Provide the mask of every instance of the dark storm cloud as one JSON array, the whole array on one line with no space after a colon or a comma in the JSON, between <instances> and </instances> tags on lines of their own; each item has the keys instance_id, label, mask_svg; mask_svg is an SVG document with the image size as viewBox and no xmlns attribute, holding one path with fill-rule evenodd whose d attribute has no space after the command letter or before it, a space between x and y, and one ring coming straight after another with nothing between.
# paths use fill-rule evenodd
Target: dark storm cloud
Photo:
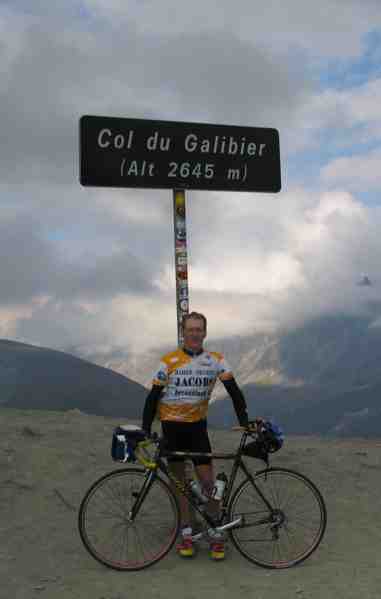
<instances>
[{"instance_id":1,"label":"dark storm cloud","mask_svg":"<svg viewBox=\"0 0 381 599\"><path fill-rule=\"evenodd\" d=\"M125 249L115 252L108 256L95 256L93 261L71 263L57 251L52 241L46 240L41 234L41 228L37 222L16 220L0 223L0 246L1 264L0 287L0 306L10 306L16 304L26 304L34 298L47 295L62 299L83 300L108 299L119 293L144 294L152 291L152 277L154 273L138 258Z\"/></svg>"}]
</instances>

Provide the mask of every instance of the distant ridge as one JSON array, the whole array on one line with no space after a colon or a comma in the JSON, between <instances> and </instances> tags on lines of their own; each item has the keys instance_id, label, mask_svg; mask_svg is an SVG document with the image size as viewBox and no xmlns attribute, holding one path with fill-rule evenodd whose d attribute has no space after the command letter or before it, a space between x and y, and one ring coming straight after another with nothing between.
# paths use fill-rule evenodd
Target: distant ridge
<instances>
[{"instance_id":1,"label":"distant ridge","mask_svg":"<svg viewBox=\"0 0 381 599\"><path fill-rule=\"evenodd\" d=\"M107 416L123 416L140 420L147 391L143 386L121 374L61 351L27 344L7 339L0 339L0 406L5 407L32 409L67 410L76 408L86 413Z\"/></svg>"}]
</instances>

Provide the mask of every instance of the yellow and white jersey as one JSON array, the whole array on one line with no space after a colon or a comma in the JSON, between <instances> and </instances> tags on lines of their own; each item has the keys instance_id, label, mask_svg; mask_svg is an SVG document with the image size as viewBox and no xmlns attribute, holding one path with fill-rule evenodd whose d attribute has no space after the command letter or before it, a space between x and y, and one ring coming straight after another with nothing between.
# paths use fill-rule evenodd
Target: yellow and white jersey
<instances>
[{"instance_id":1,"label":"yellow and white jersey","mask_svg":"<svg viewBox=\"0 0 381 599\"><path fill-rule=\"evenodd\" d=\"M160 420L194 422L206 418L209 400L217 379L224 380L231 379L233 375L230 367L221 353L205 351L198 355L189 355L180 348L165 355L161 359L159 368L153 378L152 384L164 386L165 390L159 401L158 414Z\"/></svg>"}]
</instances>

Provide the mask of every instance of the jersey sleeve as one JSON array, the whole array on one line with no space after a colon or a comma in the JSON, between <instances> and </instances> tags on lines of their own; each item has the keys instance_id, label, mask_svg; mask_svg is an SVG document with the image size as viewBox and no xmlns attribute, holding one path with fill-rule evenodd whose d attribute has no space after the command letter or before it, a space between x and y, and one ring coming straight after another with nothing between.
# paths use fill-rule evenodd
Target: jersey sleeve
<instances>
[{"instance_id":1,"label":"jersey sleeve","mask_svg":"<svg viewBox=\"0 0 381 599\"><path fill-rule=\"evenodd\" d=\"M233 374L232 369L227 361L223 355L221 353L219 361L218 362L218 373L217 375L220 381L228 380L233 378Z\"/></svg>"},{"instance_id":2,"label":"jersey sleeve","mask_svg":"<svg viewBox=\"0 0 381 599\"><path fill-rule=\"evenodd\" d=\"M152 385L156 385L165 386L168 384L168 368L166 363L162 361L161 360L159 367L155 372L153 376L152 383Z\"/></svg>"}]
</instances>

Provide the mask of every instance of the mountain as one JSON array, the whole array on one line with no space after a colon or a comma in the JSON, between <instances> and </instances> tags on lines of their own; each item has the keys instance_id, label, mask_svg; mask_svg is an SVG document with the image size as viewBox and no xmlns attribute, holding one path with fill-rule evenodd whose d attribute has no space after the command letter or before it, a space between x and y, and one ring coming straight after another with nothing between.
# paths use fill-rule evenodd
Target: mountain
<instances>
[{"instance_id":1,"label":"mountain","mask_svg":"<svg viewBox=\"0 0 381 599\"><path fill-rule=\"evenodd\" d=\"M307 322L296 329L271 333L251 332L244 336L234 336L218 339L206 338L205 349L222 351L231 365L237 379L241 386L253 384L280 387L324 386L338 391L359 387L381 381L381 372L379 368L381 361L381 327L373 326L371 318L342 315L320 317ZM90 361L112 369L148 387L161 355L175 348L175 343L171 346L158 347L142 354L130 352L120 349L105 354L99 353L86 354L86 358ZM224 396L224 388L218 384L215 390L215 397ZM75 355L82 356L81 348L70 347L66 349Z\"/></svg>"},{"instance_id":2,"label":"mountain","mask_svg":"<svg viewBox=\"0 0 381 599\"><path fill-rule=\"evenodd\" d=\"M0 339L0 403L2 407L33 409L66 410L76 408L83 412L106 416L126 416L140 419L147 391L143 386L109 369L101 367L67 353L8 340Z\"/></svg>"},{"instance_id":3,"label":"mountain","mask_svg":"<svg viewBox=\"0 0 381 599\"><path fill-rule=\"evenodd\" d=\"M272 419L283 427L286 434L305 435L327 435L341 437L381 437L381 383L336 394L330 387L305 387L296 389L284 387L267 387L250 385L243 388L248 407L249 417L253 418L257 416ZM230 398L224 398L212 403L209 410L209 422L211 426L218 428L229 428L237 423L235 413Z\"/></svg>"},{"instance_id":4,"label":"mountain","mask_svg":"<svg viewBox=\"0 0 381 599\"><path fill-rule=\"evenodd\" d=\"M249 409L249 414L272 418L280 423L290 434L324 434L340 436L359 436L368 437L381 436L381 329L373 325L370 318L341 315L315 319L292 331L269 338L267 344L262 342L261 352L256 347L241 358L237 371L237 377L242 382ZM229 426L236 422L230 399L224 398L210 407L210 422L215 426Z\"/></svg>"},{"instance_id":5,"label":"mountain","mask_svg":"<svg viewBox=\"0 0 381 599\"><path fill-rule=\"evenodd\" d=\"M317 318L306 322L301 326L292 330L269 333L258 333L221 339L206 339L206 349L222 351L231 365L249 405L251 415L271 416L280 421L287 430L296 434L381 435L381 425L378 406L381 388L381 328L373 325L374 317L361 317L343 314ZM105 356L100 355L94 356L94 360L129 376L148 386L161 354L173 348L161 347L139 356L121 351ZM217 383L210 408L210 423L218 427L226 427L236 422L231 402L221 383Z\"/></svg>"},{"instance_id":6,"label":"mountain","mask_svg":"<svg viewBox=\"0 0 381 599\"><path fill-rule=\"evenodd\" d=\"M247 400L250 416L258 415L273 418L290 434L311 434L345 436L381 436L381 328L373 325L371 318L337 315L314 319L293 330L270 333L253 333L244 337L235 336L223 339L207 339L206 349L222 351L231 365L237 380ZM143 354L126 353L122 348L108 353L87 355L85 360L80 358L80 348L70 348L70 354L0 339L0 404L5 406L63 410L76 407L82 411L99 415L122 416L140 420L148 387L161 355L174 347L159 347ZM217 383L209 409L209 422L214 427L225 428L237 423L232 403L221 383Z\"/></svg>"}]
</instances>

